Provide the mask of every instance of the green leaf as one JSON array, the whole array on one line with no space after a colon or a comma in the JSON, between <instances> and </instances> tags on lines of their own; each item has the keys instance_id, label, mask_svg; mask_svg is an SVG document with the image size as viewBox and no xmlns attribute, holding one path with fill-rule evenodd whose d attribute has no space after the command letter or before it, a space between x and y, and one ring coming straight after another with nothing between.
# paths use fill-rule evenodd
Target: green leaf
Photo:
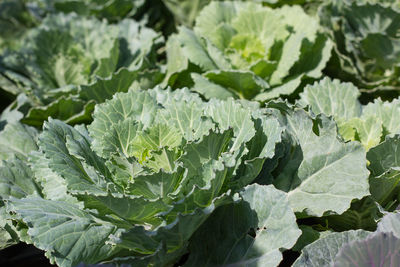
<instances>
[{"instance_id":1,"label":"green leaf","mask_svg":"<svg viewBox=\"0 0 400 267\"><path fill-rule=\"evenodd\" d=\"M168 125L173 125L177 129L179 134L181 134L184 139L188 141L192 141L197 140L207 133L214 126L211 120L205 116L204 104L202 102L194 101L188 101L191 99L185 99L185 93L181 96L175 94L176 98L174 97L169 98L167 102L162 103L165 108L160 111L157 116L155 121L158 123L162 123Z\"/></svg>"},{"instance_id":2,"label":"green leaf","mask_svg":"<svg viewBox=\"0 0 400 267\"><path fill-rule=\"evenodd\" d=\"M366 266L368 265L375 266L379 265L384 266L397 266L400 262L400 253L398 248L400 247L400 239L396 237L391 233L390 234L378 232L373 234L364 240L356 240L342 247L341 249L335 258L334 262L334 266L354 266L354 264L358 264L361 266Z\"/></svg>"},{"instance_id":3,"label":"green leaf","mask_svg":"<svg viewBox=\"0 0 400 267\"><path fill-rule=\"evenodd\" d=\"M307 77L317 78L321 77L322 73L331 57L331 52L334 44L326 35L318 32L315 42L311 42L304 38L302 45L300 58L293 66L290 70L290 75L292 76L299 75L304 72Z\"/></svg>"},{"instance_id":4,"label":"green leaf","mask_svg":"<svg viewBox=\"0 0 400 267\"><path fill-rule=\"evenodd\" d=\"M116 40L115 40L113 45L110 51L110 53L109 57L105 58L101 58L98 66L95 72L95 75L104 78L108 77L108 76L114 72L117 68L119 53L120 53L119 48L120 44L118 39Z\"/></svg>"},{"instance_id":5,"label":"green leaf","mask_svg":"<svg viewBox=\"0 0 400 267\"><path fill-rule=\"evenodd\" d=\"M61 176L66 182L68 189L77 192L95 192L99 194L105 194L108 190L107 179L110 175L104 164L102 159L92 152L89 146L87 138L83 136L75 129L59 121L51 120L45 124L43 133L39 136L39 145L49 162L49 166L53 171ZM88 162L82 162L78 159L84 159Z\"/></svg>"},{"instance_id":6,"label":"green leaf","mask_svg":"<svg viewBox=\"0 0 400 267\"><path fill-rule=\"evenodd\" d=\"M195 2L191 1L183 0L185 1L177 1L179 2L169 0L165 0L164 3L168 8L174 15L174 18L182 24L188 26L188 27L193 26L194 21L199 12L209 1L196 0Z\"/></svg>"},{"instance_id":7,"label":"green leaf","mask_svg":"<svg viewBox=\"0 0 400 267\"><path fill-rule=\"evenodd\" d=\"M364 146L367 150L379 144L383 133L382 124L375 116L370 116L364 119L364 120L356 118L350 121L353 123L353 126L356 131L358 139Z\"/></svg>"},{"instance_id":8,"label":"green leaf","mask_svg":"<svg viewBox=\"0 0 400 267\"><path fill-rule=\"evenodd\" d=\"M170 83L171 77L175 75L173 74L179 73L184 71L188 68L189 64L188 59L184 56L182 48L178 37L177 34L174 34L170 35L166 44L167 59L167 63L166 67L167 71L167 74L165 78L165 82L172 86L171 81Z\"/></svg>"},{"instance_id":9,"label":"green leaf","mask_svg":"<svg viewBox=\"0 0 400 267\"><path fill-rule=\"evenodd\" d=\"M112 129L113 125L120 123L129 118L131 118L141 122L146 127L152 124L155 118L155 110L158 109L156 100L147 92L139 92L131 91L126 94L118 93L114 95L112 100L108 101L101 105L96 106L93 117L94 117L94 121L88 128L93 140L93 149L102 156L103 147L105 144L104 136Z\"/></svg>"},{"instance_id":10,"label":"green leaf","mask_svg":"<svg viewBox=\"0 0 400 267\"><path fill-rule=\"evenodd\" d=\"M144 131L136 135L134 139L128 145L132 147L129 151L134 151L134 154L128 154L129 156L133 155L140 160L144 160L146 156L151 155L152 151L156 151L165 148L172 149L181 145L182 141L182 137L178 131L175 127L171 127L165 124L156 124L151 126Z\"/></svg>"},{"instance_id":11,"label":"green leaf","mask_svg":"<svg viewBox=\"0 0 400 267\"><path fill-rule=\"evenodd\" d=\"M112 98L113 95L119 92L127 92L131 88L137 87L142 88L148 88L153 87L161 82L162 76L155 70L150 71L146 69L130 70L125 68L121 68L121 69L114 73L109 77L103 78L98 77L94 82L88 85L80 85L79 97L86 101L94 100L98 103L101 103L107 100ZM151 82L148 81L149 74L151 77ZM155 77L159 74L160 78Z\"/></svg>"},{"instance_id":12,"label":"green leaf","mask_svg":"<svg viewBox=\"0 0 400 267\"><path fill-rule=\"evenodd\" d=\"M142 196L135 196L111 194L104 196L100 195L98 196L93 194L87 195L81 195L77 197L83 201L86 209L96 209L101 215L116 216L136 224L152 223L154 224L161 220L153 217L156 214L167 210L168 206L164 204L161 198L155 199L148 199Z\"/></svg>"},{"instance_id":13,"label":"green leaf","mask_svg":"<svg viewBox=\"0 0 400 267\"><path fill-rule=\"evenodd\" d=\"M181 25L178 35L176 37L179 41L181 45L182 49L183 55L190 59L193 63L201 67L204 71L211 70L219 68L217 64L214 60L209 53L206 48L206 43L205 45L204 40L195 35L193 31Z\"/></svg>"},{"instance_id":14,"label":"green leaf","mask_svg":"<svg viewBox=\"0 0 400 267\"><path fill-rule=\"evenodd\" d=\"M216 98L225 100L229 98L230 97L236 97L236 92L231 92L224 87L213 82L209 80L201 75L196 73L192 73L191 76L193 80L194 84L194 86L192 90L201 94L207 99Z\"/></svg>"},{"instance_id":15,"label":"green leaf","mask_svg":"<svg viewBox=\"0 0 400 267\"><path fill-rule=\"evenodd\" d=\"M371 188L370 188L372 197L385 208L389 208L393 205L392 201L398 202L399 189L400 175L400 163L398 160L398 148L400 144L400 138L399 134L394 136L387 136L385 141L368 151L367 158L370 163L368 167L371 172L370 180Z\"/></svg>"},{"instance_id":16,"label":"green leaf","mask_svg":"<svg viewBox=\"0 0 400 267\"><path fill-rule=\"evenodd\" d=\"M199 207L204 208L211 205L215 199L217 199L219 194L224 191L222 188L225 182L229 177L229 170L232 166L229 161L232 160L233 156L229 154L224 157L222 157L218 160L211 159L205 163L193 173L186 175L186 179L182 180L181 185L177 190L177 193L173 194L184 198L185 202L175 202L172 208L167 215L167 221L171 222L178 213L186 213L195 211Z\"/></svg>"},{"instance_id":17,"label":"green leaf","mask_svg":"<svg viewBox=\"0 0 400 267\"><path fill-rule=\"evenodd\" d=\"M31 195L41 195L40 189L33 179L33 174L31 170L27 165L26 162L18 158L12 158L7 161L3 161L0 167L0 197L2 200L6 200L10 198L10 197L21 198Z\"/></svg>"},{"instance_id":18,"label":"green leaf","mask_svg":"<svg viewBox=\"0 0 400 267\"><path fill-rule=\"evenodd\" d=\"M91 2L75 0L57 0L52 2L50 6L60 12L68 13L75 12L80 15L85 16L94 15L101 18L105 18L112 21L118 19L122 18L132 13L136 12L139 7L143 4L141 0L134 3L124 0L101 1Z\"/></svg>"},{"instance_id":19,"label":"green leaf","mask_svg":"<svg viewBox=\"0 0 400 267\"><path fill-rule=\"evenodd\" d=\"M361 142L367 150L379 144L383 136L390 133L397 133L398 129L397 124L396 115L399 111L398 98L390 102L382 102L379 98L372 103L362 106L358 100L360 94L358 89L350 83L340 83L339 80L331 80L326 78L313 86L307 86L301 96L300 103L303 105L309 105L315 114L323 113L327 115L333 115L338 123L339 131L346 140L356 140Z\"/></svg>"},{"instance_id":20,"label":"green leaf","mask_svg":"<svg viewBox=\"0 0 400 267\"><path fill-rule=\"evenodd\" d=\"M85 109L87 102L71 97L61 97L46 106L33 107L28 113L22 120L22 122L30 125L37 126L42 126L43 122L47 120L50 117L54 118L68 122L74 120L74 116L80 113ZM86 122L91 120L90 113L80 119ZM91 111L94 109L91 107Z\"/></svg>"},{"instance_id":21,"label":"green leaf","mask_svg":"<svg viewBox=\"0 0 400 267\"><path fill-rule=\"evenodd\" d=\"M351 204L350 208L343 213L339 215L330 215L319 218L314 221L318 222L323 226L325 225L331 229L339 232L349 230L357 229L361 229L371 231L375 231L377 224L377 220L382 216L381 211L379 206L376 202L371 196L367 196L360 200L353 200Z\"/></svg>"},{"instance_id":22,"label":"green leaf","mask_svg":"<svg viewBox=\"0 0 400 267\"><path fill-rule=\"evenodd\" d=\"M136 135L142 130L143 126L137 123L132 119L127 119L125 120L113 125L111 129L104 135L102 141L103 145L101 153L105 156L109 157L113 157L113 155L119 155L125 158L135 155L134 147L130 144L135 140ZM139 156L141 155L139 151L135 153ZM140 160L144 160L141 158L140 156Z\"/></svg>"},{"instance_id":23,"label":"green leaf","mask_svg":"<svg viewBox=\"0 0 400 267\"><path fill-rule=\"evenodd\" d=\"M342 83L338 80L334 79L325 78L311 86L306 86L303 93L299 94L301 98L300 102L304 105L309 105L315 114L319 114L323 113L328 116L331 115L338 119L344 119L346 120L361 116L362 108L358 100L360 93L357 87L350 83Z\"/></svg>"},{"instance_id":24,"label":"green leaf","mask_svg":"<svg viewBox=\"0 0 400 267\"><path fill-rule=\"evenodd\" d=\"M151 170L156 172L160 170L160 169L164 170L168 172L172 172L176 167L176 161L179 157L180 153L177 149L170 150L167 148L163 148L151 154L151 157L146 158L144 162L142 162L143 165L151 169Z\"/></svg>"},{"instance_id":25,"label":"green leaf","mask_svg":"<svg viewBox=\"0 0 400 267\"><path fill-rule=\"evenodd\" d=\"M305 225L299 225L299 227L302 232L301 236L300 236L295 245L292 249L295 251L301 252L303 248L311 243L312 243L320 238L320 233L312 228L311 226Z\"/></svg>"},{"instance_id":26,"label":"green leaf","mask_svg":"<svg viewBox=\"0 0 400 267\"><path fill-rule=\"evenodd\" d=\"M333 233L321 238L307 246L303 248L302 253L293 265L293 267L312 266L332 266L334 262L336 256L344 245L352 241L364 239L371 233L363 230L352 230L344 232Z\"/></svg>"},{"instance_id":27,"label":"green leaf","mask_svg":"<svg viewBox=\"0 0 400 267\"><path fill-rule=\"evenodd\" d=\"M46 251L46 255L59 266L74 266L81 262L88 263L96 263L111 256L115 251L111 246L105 244L109 235L115 232L115 226L100 220L70 203L54 201L30 197L21 200L13 198L9 201L9 210L16 213L29 227L28 233L32 238L34 245L39 248Z\"/></svg>"},{"instance_id":28,"label":"green leaf","mask_svg":"<svg viewBox=\"0 0 400 267\"><path fill-rule=\"evenodd\" d=\"M275 71L272 75L270 79L270 84L273 86L282 83L283 78L289 74L289 71L296 61L298 61L300 57L300 50L303 38L305 38L304 33L299 33L291 34L288 38L283 45L281 53L281 57L278 65Z\"/></svg>"},{"instance_id":29,"label":"green leaf","mask_svg":"<svg viewBox=\"0 0 400 267\"><path fill-rule=\"evenodd\" d=\"M271 90L266 90L266 91L257 95L254 100L261 102L264 102L268 100L277 98L282 95L291 95L301 83L302 81L303 76L295 76L294 78L287 80L281 85L271 88L269 89Z\"/></svg>"},{"instance_id":30,"label":"green leaf","mask_svg":"<svg viewBox=\"0 0 400 267\"><path fill-rule=\"evenodd\" d=\"M5 217L9 216L8 215L5 210L5 206L1 207L0 208L0 215L1 213L0 221L0 249L4 249L10 246L17 244L19 240L17 235L14 231L13 227L12 226L12 221Z\"/></svg>"},{"instance_id":31,"label":"green leaf","mask_svg":"<svg viewBox=\"0 0 400 267\"><path fill-rule=\"evenodd\" d=\"M363 116L375 116L378 120L382 122L383 127L386 134L396 134L400 132L400 120L397 115L400 111L400 99L395 99L391 102L384 102L380 99L375 99L375 101L366 105L363 111Z\"/></svg>"},{"instance_id":32,"label":"green leaf","mask_svg":"<svg viewBox=\"0 0 400 267\"><path fill-rule=\"evenodd\" d=\"M78 203L75 197L69 195L66 183L61 176L52 170L49 166L50 160L45 157L43 153L35 152L30 154L29 161L32 171L34 175L34 179L40 186L42 190L42 193L45 199L59 201L63 201L71 203Z\"/></svg>"},{"instance_id":33,"label":"green leaf","mask_svg":"<svg viewBox=\"0 0 400 267\"><path fill-rule=\"evenodd\" d=\"M84 101L94 100L98 103L101 103L108 99L111 99L114 94L120 92L124 92L128 91L134 80L138 79L139 75L139 71L130 71L124 68L113 74L108 78L99 78L90 85L84 85L80 86L80 90L79 95Z\"/></svg>"},{"instance_id":34,"label":"green leaf","mask_svg":"<svg viewBox=\"0 0 400 267\"><path fill-rule=\"evenodd\" d=\"M158 250L161 243L166 243L166 248L169 254L187 246L187 241L193 234L204 222L217 207L231 203L231 198L226 195L221 195L221 196L213 200L208 207L187 211L181 210L173 221L164 226L162 225L150 232L146 232L143 227L134 227L127 231L122 231L111 237L111 243L116 245L118 247L126 248L146 255Z\"/></svg>"},{"instance_id":35,"label":"green leaf","mask_svg":"<svg viewBox=\"0 0 400 267\"><path fill-rule=\"evenodd\" d=\"M336 124L325 116L319 116L313 121L305 111L298 109L284 118L283 122L293 142L292 150L298 153L291 152L288 159L282 162L284 170L275 178L274 184L278 188L288 192L291 207L297 212L305 211L308 215L321 216L328 211L333 211L340 214L349 208L352 199L360 199L369 194L368 173L366 166L365 152L361 144L355 142L343 143L337 137Z\"/></svg>"},{"instance_id":36,"label":"green leaf","mask_svg":"<svg viewBox=\"0 0 400 267\"><path fill-rule=\"evenodd\" d=\"M189 248L190 254L189 259L185 266L238 265L248 266L252 265L275 266L283 259L279 249L292 247L301 233L295 222L295 217L288 203L286 194L276 189L272 186L250 185L240 192L242 199L240 202L219 208L205 223L192 238Z\"/></svg>"},{"instance_id":37,"label":"green leaf","mask_svg":"<svg viewBox=\"0 0 400 267\"><path fill-rule=\"evenodd\" d=\"M138 86L151 87L161 82L164 75L157 64L158 51L164 39L152 30L131 19L124 20L118 23L109 24L105 21L100 21L93 17L82 17L72 12L68 14L49 14L38 27L29 30L22 40L23 46L12 53L8 53L1 61L1 82L7 90L16 91L14 87L18 87L20 91L28 95L31 108L23 122L34 126L42 126L43 122L50 116L64 121L70 124L88 123L92 120L91 115L95 102L103 102L117 92L122 91L126 92L129 88Z\"/></svg>"},{"instance_id":38,"label":"green leaf","mask_svg":"<svg viewBox=\"0 0 400 267\"><path fill-rule=\"evenodd\" d=\"M385 215L382 219L378 224L378 226L377 231L380 232L388 233L392 233L395 237L400 238L400 225L399 221L400 217L400 213L390 213L386 215Z\"/></svg>"},{"instance_id":39,"label":"green leaf","mask_svg":"<svg viewBox=\"0 0 400 267\"><path fill-rule=\"evenodd\" d=\"M14 154L20 158L27 157L28 153L38 149L37 144L36 146L37 133L36 129L22 124L18 122L13 123L8 123L0 133L0 159L5 160L11 158Z\"/></svg>"},{"instance_id":40,"label":"green leaf","mask_svg":"<svg viewBox=\"0 0 400 267\"><path fill-rule=\"evenodd\" d=\"M218 125L219 129L226 130L232 127L234 134L234 142L230 148L230 151L234 151L238 150L241 145L247 142L253 138L255 134L254 124L252 120L250 111L242 106L237 102L232 99L228 99L227 101L222 101L213 99L209 102L209 106L207 112L213 119Z\"/></svg>"},{"instance_id":41,"label":"green leaf","mask_svg":"<svg viewBox=\"0 0 400 267\"><path fill-rule=\"evenodd\" d=\"M225 88L232 93L234 93L236 98L252 99L256 95L269 87L268 83L259 77L248 71L234 70L219 70L215 71L210 71L205 73L204 76L211 81Z\"/></svg>"},{"instance_id":42,"label":"green leaf","mask_svg":"<svg viewBox=\"0 0 400 267\"><path fill-rule=\"evenodd\" d=\"M247 184L252 183L254 180L260 173L266 160L271 159L275 156L275 149L278 143L282 141L281 137L284 130L279 124L279 122L274 118L267 118L261 111L258 115L253 111L253 118L256 119L255 124L256 133L254 138L251 139L246 145L248 152L243 158L243 164L237 171L235 179L229 185L234 188L241 188Z\"/></svg>"},{"instance_id":43,"label":"green leaf","mask_svg":"<svg viewBox=\"0 0 400 267\"><path fill-rule=\"evenodd\" d=\"M189 175L195 174L198 169L204 164L212 159L216 160L220 157L222 153L227 151L229 148L229 144L233 136L233 130L227 130L220 133L218 132L210 131L210 133L202 138L202 139L195 142L189 143L185 148L185 154L179 159L188 170Z\"/></svg>"}]
</instances>

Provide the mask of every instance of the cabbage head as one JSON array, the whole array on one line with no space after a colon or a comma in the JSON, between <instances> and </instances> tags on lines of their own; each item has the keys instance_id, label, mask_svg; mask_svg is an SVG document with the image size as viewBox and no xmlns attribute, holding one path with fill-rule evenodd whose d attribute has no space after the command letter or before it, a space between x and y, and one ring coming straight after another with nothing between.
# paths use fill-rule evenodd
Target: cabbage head
<instances>
[{"instance_id":1,"label":"cabbage head","mask_svg":"<svg viewBox=\"0 0 400 267\"><path fill-rule=\"evenodd\" d=\"M48 15L39 26L28 31L23 39L19 49L5 51L0 57L0 88L14 95L22 94L26 95L24 108L22 112L26 115L23 122L35 126L41 126L44 120L51 116L70 123L90 122L90 115L94 107L94 102L102 102L118 91L126 91L131 82L127 77L140 83L141 77L145 77L147 72L157 70L156 63L156 52L162 41L160 35L132 20L124 20L117 24L109 24L105 21L100 21L94 18L86 18L73 14ZM118 84L113 78L113 74L123 68L122 72L128 71L130 75L124 75L125 79L117 76ZM115 81L118 85L105 87L103 83ZM152 81L156 81L160 75L151 72ZM18 103L13 106L24 104Z\"/></svg>"},{"instance_id":2,"label":"cabbage head","mask_svg":"<svg viewBox=\"0 0 400 267\"><path fill-rule=\"evenodd\" d=\"M207 98L216 97L222 99L230 97L263 101L283 95L289 95L302 86L303 81L320 78L321 72L329 58L332 45L325 35L320 32L318 19L307 15L300 6L286 6L274 9L264 7L261 3L245 2L213 2L204 7L196 19L194 31L182 26L177 34L170 37L167 44L167 83L174 87L191 86L193 90L202 94Z\"/></svg>"}]
</instances>

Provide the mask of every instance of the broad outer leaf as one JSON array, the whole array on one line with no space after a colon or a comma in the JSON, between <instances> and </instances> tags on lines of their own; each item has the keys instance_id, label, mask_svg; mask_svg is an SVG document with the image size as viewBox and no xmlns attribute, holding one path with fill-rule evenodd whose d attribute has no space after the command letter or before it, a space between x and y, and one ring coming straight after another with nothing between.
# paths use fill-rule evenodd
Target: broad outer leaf
<instances>
[{"instance_id":1,"label":"broad outer leaf","mask_svg":"<svg viewBox=\"0 0 400 267\"><path fill-rule=\"evenodd\" d=\"M335 122L323 116L318 116L314 122L305 111L299 109L294 111L291 115L286 116L285 122L287 130L293 139L293 142L297 142L300 155L293 154L293 158L287 162L287 166L292 170L296 170L293 178L289 177L283 171L278 177L275 183L279 183L284 190L288 192L290 204L294 211L299 212L305 211L308 215L321 216L328 211L333 211L340 214L349 208L350 204L353 199L360 199L369 194L368 173L366 166L365 151L361 144L354 142L344 143L338 139Z\"/></svg>"},{"instance_id":2,"label":"broad outer leaf","mask_svg":"<svg viewBox=\"0 0 400 267\"><path fill-rule=\"evenodd\" d=\"M86 101L93 100L97 102L97 103L101 103L108 99L111 99L113 95L119 92L127 92L129 88L136 86L145 88L143 87L153 87L160 82L157 78L157 71L152 72L148 70L144 71L140 69L138 70L130 70L122 67L119 71L114 73L110 76L106 78L102 78L98 77L94 82L88 85L80 85L79 97ZM148 83L146 81L147 75L151 75L152 82Z\"/></svg>"},{"instance_id":3,"label":"broad outer leaf","mask_svg":"<svg viewBox=\"0 0 400 267\"><path fill-rule=\"evenodd\" d=\"M398 239L400 232L399 213L388 213L378 224L377 231L373 233L362 230L354 230L337 233L333 233L321 238L313 243L307 246L302 250L302 254L296 261L293 266L295 267L306 266L373 266L397 266L400 259L399 249L400 245L400 239Z\"/></svg>"},{"instance_id":4,"label":"broad outer leaf","mask_svg":"<svg viewBox=\"0 0 400 267\"><path fill-rule=\"evenodd\" d=\"M335 257L343 246L351 241L365 238L371 233L363 230L350 231L342 232L329 234L329 235L319 239L303 248L302 253L292 266L295 267L320 267L324 266L325 267L332 266Z\"/></svg>"},{"instance_id":5,"label":"broad outer leaf","mask_svg":"<svg viewBox=\"0 0 400 267\"><path fill-rule=\"evenodd\" d=\"M109 235L115 232L116 227L112 225L99 220L76 206L68 203L49 200L45 200L40 198L29 197L21 200L13 198L9 201L9 211L15 212L25 223L29 225L29 234L32 238L34 245L39 248L47 251L46 255L59 266L64 267L74 266L81 262L88 263L96 263L110 256L115 252L110 245L105 244Z\"/></svg>"},{"instance_id":6,"label":"broad outer leaf","mask_svg":"<svg viewBox=\"0 0 400 267\"><path fill-rule=\"evenodd\" d=\"M361 240L356 240L343 246L335 258L333 266L338 267L365 266L400 266L400 239L395 236L391 233L375 232L377 233L371 234L368 238Z\"/></svg>"},{"instance_id":7,"label":"broad outer leaf","mask_svg":"<svg viewBox=\"0 0 400 267\"><path fill-rule=\"evenodd\" d=\"M216 98L225 100L226 99L230 97L235 97L237 92L231 91L225 87L217 84L210 81L206 78L201 75L196 73L192 73L191 76L194 82L194 87L191 89L196 92L197 92L202 95L207 99Z\"/></svg>"},{"instance_id":8,"label":"broad outer leaf","mask_svg":"<svg viewBox=\"0 0 400 267\"><path fill-rule=\"evenodd\" d=\"M48 105L44 106L40 106L34 107L30 109L28 114L22 119L22 122L34 126L41 127L44 121L45 121L50 117L57 118L66 122L75 120L75 123L85 122L89 122L91 119L90 113L93 111L93 103L88 101L88 102L76 98L70 97L65 97L63 96L52 102ZM88 112L86 112L86 108L90 108ZM88 106L88 104L92 104ZM77 121L77 117L79 117Z\"/></svg>"},{"instance_id":9,"label":"broad outer leaf","mask_svg":"<svg viewBox=\"0 0 400 267\"><path fill-rule=\"evenodd\" d=\"M176 37L179 42L186 44L182 49L183 54L186 58L190 58L190 60L200 67L205 70L212 70L217 68L218 66L214 61L212 57L207 50L204 41L201 37L196 36L195 32L183 26L179 27L179 32Z\"/></svg>"},{"instance_id":10,"label":"broad outer leaf","mask_svg":"<svg viewBox=\"0 0 400 267\"><path fill-rule=\"evenodd\" d=\"M277 266L282 259L282 255L279 249L292 247L301 233L296 224L294 214L288 204L287 195L283 192L276 189L272 186L262 186L255 184L246 187L240 194L242 200L237 203L219 208L201 227L191 240L189 261L184 266Z\"/></svg>"},{"instance_id":11,"label":"broad outer leaf","mask_svg":"<svg viewBox=\"0 0 400 267\"><path fill-rule=\"evenodd\" d=\"M233 93L236 98L247 99L253 99L255 96L269 87L268 83L261 78L250 71L238 70L217 70L206 72L204 75L209 81L225 88L228 92Z\"/></svg>"}]
</instances>

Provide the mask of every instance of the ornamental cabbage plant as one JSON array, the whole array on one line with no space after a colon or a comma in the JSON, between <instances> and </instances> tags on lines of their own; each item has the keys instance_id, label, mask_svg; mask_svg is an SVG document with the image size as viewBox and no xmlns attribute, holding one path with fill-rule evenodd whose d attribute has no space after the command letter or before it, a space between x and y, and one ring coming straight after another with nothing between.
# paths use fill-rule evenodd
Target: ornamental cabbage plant
<instances>
[{"instance_id":1,"label":"ornamental cabbage plant","mask_svg":"<svg viewBox=\"0 0 400 267\"><path fill-rule=\"evenodd\" d=\"M322 113L334 117L337 123L339 132L344 140L348 141L353 140L359 141L367 150L368 169L370 173L369 180L371 197L355 203L345 215L347 219L336 216L325 219L331 224L346 230L350 225L357 228L372 229L377 226L375 222L378 212L377 202L380 210L393 211L400 205L400 174L399 170L400 164L399 160L400 138L400 119L398 115L400 111L400 104L399 99L394 99L390 102L378 98L363 106L358 99L360 95L360 90L351 83L325 78L319 82L305 87L304 92L300 94L299 104L309 107L313 113L318 114Z\"/></svg>"},{"instance_id":2,"label":"ornamental cabbage plant","mask_svg":"<svg viewBox=\"0 0 400 267\"><path fill-rule=\"evenodd\" d=\"M332 58L329 63L327 71L329 75L346 81L350 81L360 88L372 91L381 90L399 90L400 83L399 78L400 41L398 33L400 28L400 10L393 5L390 5L384 1L361 1L347 0L345 1L333 0L324 4L319 11L321 22L334 41L334 52Z\"/></svg>"},{"instance_id":3,"label":"ornamental cabbage plant","mask_svg":"<svg viewBox=\"0 0 400 267\"><path fill-rule=\"evenodd\" d=\"M0 52L7 47L16 46L20 44L19 40L24 34L27 30L37 25L43 13L40 7L39 9L38 1L29 1L30 3L28 6L28 1L24 0L6 0L0 2Z\"/></svg>"},{"instance_id":4,"label":"ornamental cabbage plant","mask_svg":"<svg viewBox=\"0 0 400 267\"><path fill-rule=\"evenodd\" d=\"M156 65L157 50L163 40L160 35L132 20L124 20L117 24L111 24L91 18L80 17L75 14L59 14L46 17L40 25L27 33L20 49L5 51L0 57L0 86L2 90L15 95L20 94L26 94L25 103L13 103L25 107L19 111L25 114L23 122L35 126L40 126L50 116L60 119L69 123L89 122L95 101L102 102L118 91L126 91L134 80L140 85L142 79L147 81L147 76L151 76L151 83L155 83L162 77ZM115 81L114 76L118 77L118 85L104 88L104 84L111 84ZM96 98L91 96L95 94Z\"/></svg>"},{"instance_id":5,"label":"ornamental cabbage plant","mask_svg":"<svg viewBox=\"0 0 400 267\"><path fill-rule=\"evenodd\" d=\"M90 263L109 261L132 264L136 266L155 264L166 266L177 261L187 248L189 240L202 223L219 207L227 205L246 216L253 213L255 217L234 230L245 236L250 228L260 228L255 237L248 236L245 240L231 242L246 245L250 254L243 253L240 259L231 258L230 262L258 260L259 255L273 253L275 264L279 263L282 257L279 249L293 246L300 233L295 222L295 216L288 202L286 193L269 186L254 185L246 187L258 176L266 159L274 157L276 143L280 142L283 129L276 118L259 114L245 104L232 100L203 102L200 97L186 90L168 91L155 89L144 91L132 90L127 93L118 93L111 100L96 106L93 123L86 128L82 126L71 127L60 121L52 119L45 123L44 128L38 139L39 151L31 152L26 174L21 175L15 164L25 164L16 158L4 161L0 170L2 199L15 222L24 226L25 234L19 234L28 242L46 251L47 257L60 266L73 266L81 262ZM260 251L259 244L265 242L271 245ZM260 202L259 196L270 195L270 199ZM249 240L258 240L254 245ZM267 214L274 214L272 219Z\"/></svg>"},{"instance_id":6,"label":"ornamental cabbage plant","mask_svg":"<svg viewBox=\"0 0 400 267\"><path fill-rule=\"evenodd\" d=\"M302 233L295 219L316 218L329 214L341 214L349 209L352 201L369 195L368 172L366 168L365 151L361 144L354 142L344 143L338 137L335 121L323 115L313 116L301 108L281 102L271 102L262 110L257 103L234 99L204 101L186 88L173 91L156 88L144 91L132 89L125 93L116 93L112 99L95 106L94 120L87 128L82 125L73 127L54 119L49 119L32 147L26 148L30 155L21 157L17 155L7 158L0 168L0 186L3 217L1 232L9 244L19 240L32 244L45 251L48 258L59 266L72 266L82 263L108 262L138 266L170 266L181 261L183 255L189 253L189 257L181 263L190 266L256 263L260 265L277 266L282 259L281 250L292 248Z\"/></svg>"},{"instance_id":7,"label":"ornamental cabbage plant","mask_svg":"<svg viewBox=\"0 0 400 267\"><path fill-rule=\"evenodd\" d=\"M286 6L275 9L263 6L259 3L247 2L211 2L197 16L193 30L182 26L176 35L170 36L167 45L167 73L166 82L173 87L191 86L193 90L199 92L207 98L216 97L222 99L230 97L263 101L283 95L290 95L297 89L301 87L302 82L309 79L318 79L329 58L332 45L325 35L320 32L318 19L308 15L298 6Z\"/></svg>"}]
</instances>

